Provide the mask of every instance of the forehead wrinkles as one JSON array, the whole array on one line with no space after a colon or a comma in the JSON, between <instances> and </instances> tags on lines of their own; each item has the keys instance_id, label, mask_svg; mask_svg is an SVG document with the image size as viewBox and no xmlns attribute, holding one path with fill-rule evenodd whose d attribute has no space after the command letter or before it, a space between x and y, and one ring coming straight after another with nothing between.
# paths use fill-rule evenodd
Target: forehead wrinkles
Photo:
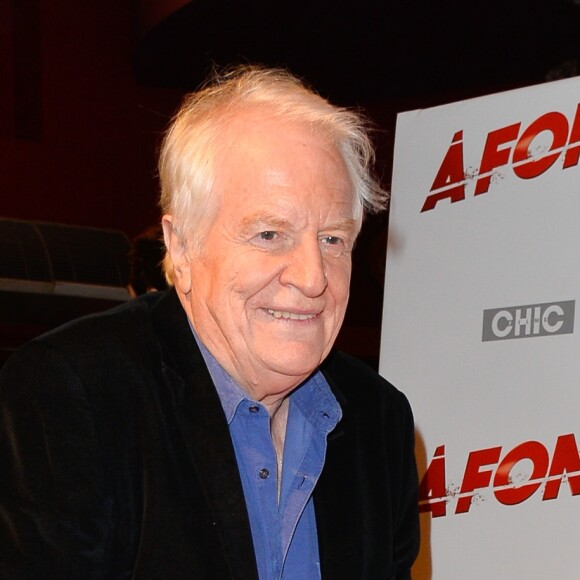
<instances>
[{"instance_id":1,"label":"forehead wrinkles","mask_svg":"<svg viewBox=\"0 0 580 580\"><path fill-rule=\"evenodd\" d=\"M290 215L299 213L307 197L312 210L320 213L320 221L339 220L344 217L357 217L354 187L340 150L327 134L302 122L283 120L275 117L257 118L245 111L230 119L220 138L216 157L217 173L213 191L220 198L220 204L228 204L228 210L236 211L243 209L243 205L269 193L271 201L275 197L275 207L263 207L264 215L259 216L257 211L243 220L247 223L261 219L270 219L274 225L280 216L291 221ZM317 203L317 199L328 198L329 194L334 199L323 208ZM295 195L302 200L294 200Z\"/></svg>"}]
</instances>

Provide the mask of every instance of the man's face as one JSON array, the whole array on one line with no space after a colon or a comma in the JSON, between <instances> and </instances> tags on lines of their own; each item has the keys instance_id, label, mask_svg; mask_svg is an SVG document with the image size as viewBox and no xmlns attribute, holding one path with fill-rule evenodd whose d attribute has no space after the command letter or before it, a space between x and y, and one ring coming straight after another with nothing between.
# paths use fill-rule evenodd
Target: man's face
<instances>
[{"instance_id":1,"label":"man's face","mask_svg":"<svg viewBox=\"0 0 580 580\"><path fill-rule=\"evenodd\" d=\"M353 218L354 193L343 160L336 149L305 126L245 115L231 127L216 161L214 193L219 201L217 209L205 231L200 252L189 250L184 282L176 283L183 303L198 336L223 367L255 398L260 400L289 392L309 375L328 354L341 326L347 305L351 270L351 251L361 223Z\"/></svg>"}]
</instances>

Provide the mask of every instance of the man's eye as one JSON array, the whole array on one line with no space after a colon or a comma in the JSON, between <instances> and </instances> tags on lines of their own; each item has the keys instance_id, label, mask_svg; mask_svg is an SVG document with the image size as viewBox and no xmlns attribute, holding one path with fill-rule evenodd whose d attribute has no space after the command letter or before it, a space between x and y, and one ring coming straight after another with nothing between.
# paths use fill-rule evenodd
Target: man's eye
<instances>
[{"instance_id":1,"label":"man's eye","mask_svg":"<svg viewBox=\"0 0 580 580\"><path fill-rule=\"evenodd\" d=\"M328 245L332 245L334 246L343 244L343 240L341 238L334 236L325 236L320 239L320 240L322 244Z\"/></svg>"},{"instance_id":2,"label":"man's eye","mask_svg":"<svg viewBox=\"0 0 580 580\"><path fill-rule=\"evenodd\" d=\"M256 233L249 242L258 247L265 249L272 250L277 248L284 244L284 240L283 236L279 232L272 230L267 230Z\"/></svg>"},{"instance_id":3,"label":"man's eye","mask_svg":"<svg viewBox=\"0 0 580 580\"><path fill-rule=\"evenodd\" d=\"M319 243L322 251L326 253L327 255L335 257L340 257L350 252L351 248L347 240L341 237L330 235L319 237Z\"/></svg>"}]
</instances>

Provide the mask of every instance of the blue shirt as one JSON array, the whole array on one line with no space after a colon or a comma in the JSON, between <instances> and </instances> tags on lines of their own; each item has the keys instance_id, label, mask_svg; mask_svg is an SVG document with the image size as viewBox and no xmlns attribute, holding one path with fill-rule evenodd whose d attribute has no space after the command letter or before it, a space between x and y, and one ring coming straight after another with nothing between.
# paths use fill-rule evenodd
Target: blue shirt
<instances>
[{"instance_id":1,"label":"blue shirt","mask_svg":"<svg viewBox=\"0 0 580 580\"><path fill-rule=\"evenodd\" d=\"M265 406L249 398L247 394L219 364L196 337L212 378L216 386L228 423L234 446L247 506L260 580L315 580L321 577L315 516L312 493L323 467L326 450L326 438L341 418L341 409L322 374L318 371L290 395L285 441L281 491L278 503L276 455L270 432L270 418Z\"/></svg>"}]
</instances>

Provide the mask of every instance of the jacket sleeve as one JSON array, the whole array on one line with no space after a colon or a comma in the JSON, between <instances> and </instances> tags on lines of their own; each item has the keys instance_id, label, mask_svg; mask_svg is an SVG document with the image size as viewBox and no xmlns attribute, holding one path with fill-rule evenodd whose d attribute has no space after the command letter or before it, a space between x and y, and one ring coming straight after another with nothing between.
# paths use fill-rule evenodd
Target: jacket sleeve
<instances>
[{"instance_id":1,"label":"jacket sleeve","mask_svg":"<svg viewBox=\"0 0 580 580\"><path fill-rule=\"evenodd\" d=\"M111 505L105 493L101 457L89 400L84 390L82 381L71 365L54 348L39 341L33 341L12 355L0 373L0 577L16 580L48 577L86 580L99 577L107 545L107 534Z\"/></svg>"},{"instance_id":2,"label":"jacket sleeve","mask_svg":"<svg viewBox=\"0 0 580 580\"><path fill-rule=\"evenodd\" d=\"M398 506L394 511L397 515L394 522L394 538L393 555L397 579L404 580L411 580L411 569L419 551L420 535L418 508L418 477L414 451L414 424L413 415L408 401L404 398L403 427L403 443L400 451L401 462L400 479L398 483Z\"/></svg>"}]
</instances>

